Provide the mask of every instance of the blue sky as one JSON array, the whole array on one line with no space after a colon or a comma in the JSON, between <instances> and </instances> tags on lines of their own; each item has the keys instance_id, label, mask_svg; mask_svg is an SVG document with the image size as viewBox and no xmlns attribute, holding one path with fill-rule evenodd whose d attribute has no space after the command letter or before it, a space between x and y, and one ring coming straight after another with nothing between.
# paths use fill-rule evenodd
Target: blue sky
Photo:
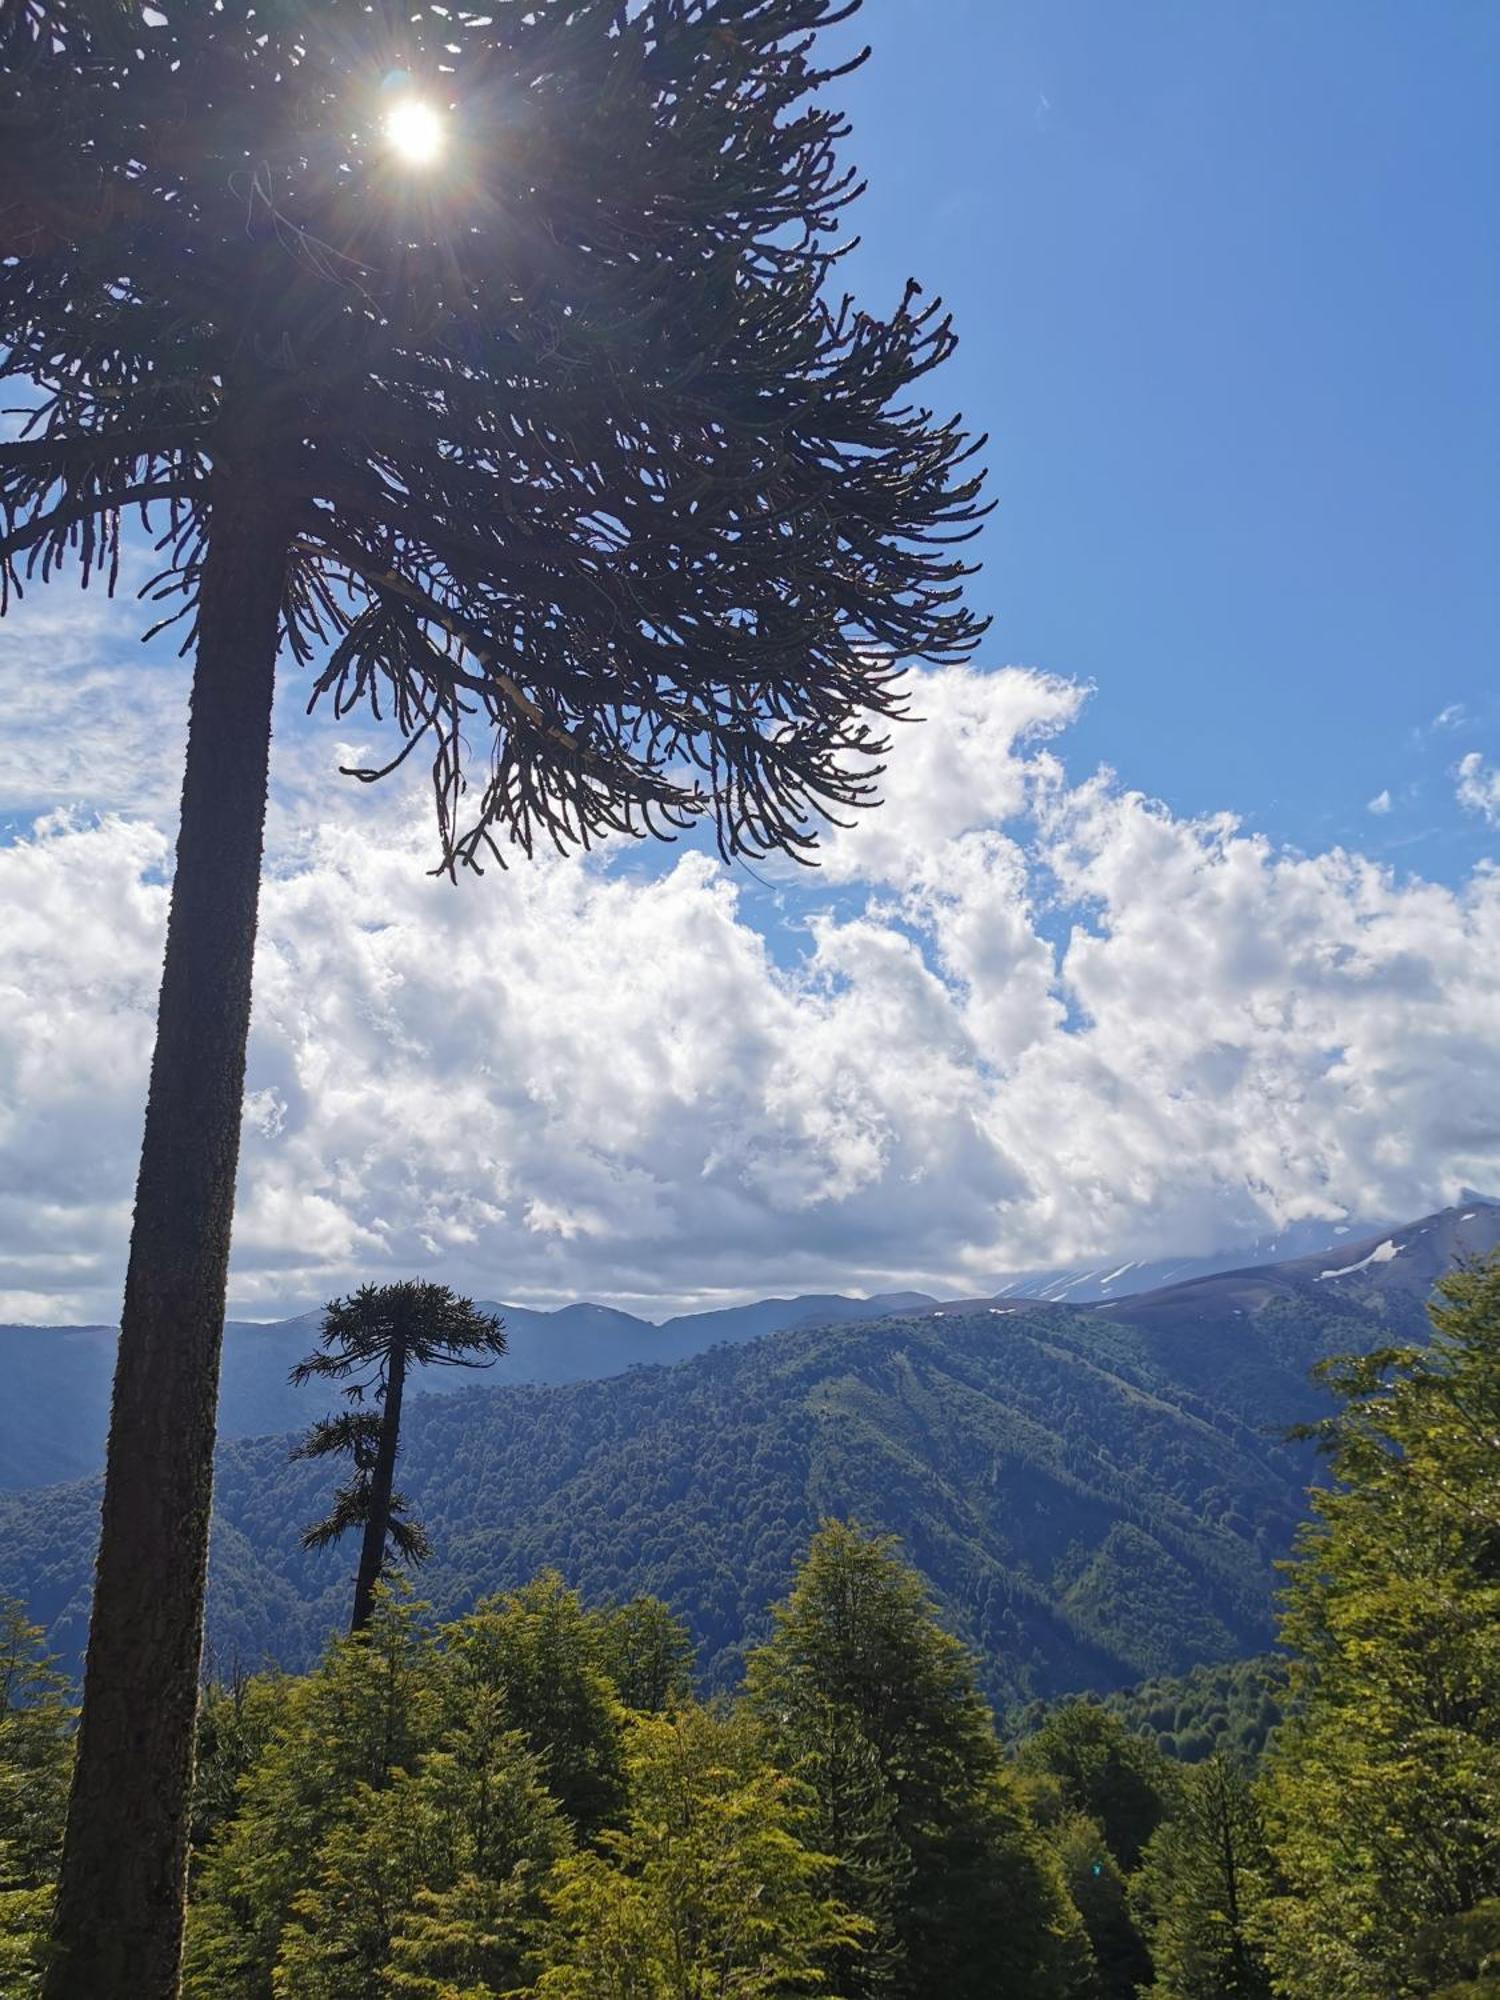
<instances>
[{"instance_id":1,"label":"blue sky","mask_svg":"<svg viewBox=\"0 0 1500 2000\"><path fill-rule=\"evenodd\" d=\"M898 732L884 807L829 843L819 875L721 868L701 843L541 861L455 889L429 879L433 837L419 778L365 790L330 769L380 746L301 719L303 683L282 674L231 1291L236 1313L273 1318L366 1278L419 1273L527 1304L589 1295L657 1314L785 1289L984 1291L1018 1268L1230 1250L1292 1225L1405 1219L1500 1180L1500 704L1496 700L1500 314L1495 141L1500 9L1486 4L870 0L859 24L876 54L840 91L870 183L849 282L877 310L914 274L951 302L963 341L932 397L990 434L993 496L976 599L996 620L978 663L918 683L922 729ZM7 721L0 748L0 1319L109 1317L119 1294L159 971L188 678L165 644L141 654L139 606L41 588L0 629Z\"/></svg>"},{"instance_id":2,"label":"blue sky","mask_svg":"<svg viewBox=\"0 0 1500 2000\"><path fill-rule=\"evenodd\" d=\"M1104 760L1188 814L1230 808L1277 837L1312 849L1342 840L1448 880L1494 846L1489 828L1455 806L1450 770L1462 752L1496 748L1500 610L1500 9L1484 0L1322 0L1246 5L1240 0L871 0L856 25L876 53L844 90L869 186L854 276L874 299L890 298L910 268L953 305L963 345L936 392L991 435L992 491L1001 503L984 539L979 601L996 616L987 656L1095 682L1096 695L1070 736L1070 761ZM1432 717L1459 704L1466 721L1432 732ZM1372 820L1366 802L1388 789L1393 809Z\"/></svg>"}]
</instances>

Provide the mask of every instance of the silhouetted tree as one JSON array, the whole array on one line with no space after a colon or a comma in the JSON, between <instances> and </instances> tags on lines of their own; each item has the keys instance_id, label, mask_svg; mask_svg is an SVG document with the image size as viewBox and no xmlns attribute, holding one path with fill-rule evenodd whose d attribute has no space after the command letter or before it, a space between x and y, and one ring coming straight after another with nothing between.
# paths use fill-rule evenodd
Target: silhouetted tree
<instances>
[{"instance_id":1,"label":"silhouetted tree","mask_svg":"<svg viewBox=\"0 0 1500 2000\"><path fill-rule=\"evenodd\" d=\"M330 1512L303 1533L304 1548L326 1547L352 1529L361 1530L361 1552L351 1618L351 1634L364 1630L374 1609L374 1590L393 1560L414 1564L425 1560L430 1548L422 1525L409 1517L407 1498L393 1487L407 1370L414 1366L488 1367L507 1350L502 1322L440 1284L403 1280L382 1286L365 1285L351 1296L328 1304L322 1322L319 1349L292 1369L290 1379L299 1386L313 1379L339 1381L351 1408L316 1423L292 1455L304 1459L348 1454L353 1470L336 1490Z\"/></svg>"},{"instance_id":2,"label":"silhouetted tree","mask_svg":"<svg viewBox=\"0 0 1500 2000\"><path fill-rule=\"evenodd\" d=\"M842 212L857 193L813 45L857 0L487 0L483 8L402 0L14 0L0 14L0 375L22 382L24 435L0 444L0 571L5 599L69 566L117 580L123 520L135 513L156 539L162 570L147 593L183 621L196 662L174 886L123 1313L79 1756L59 1894L57 1995L170 1994L177 1957L219 1359L243 1086L275 665L282 644L336 711L390 716L404 757L430 753L444 873L534 847L713 823L723 853L807 852L820 819L872 802L904 663L966 657L980 627L959 600L966 564L946 545L974 533L980 508L969 439L911 392L954 346L950 322L911 285L888 319L858 310L831 287ZM396 141L420 97L442 156L421 163ZM469 745L482 775L466 817Z\"/></svg>"}]
</instances>

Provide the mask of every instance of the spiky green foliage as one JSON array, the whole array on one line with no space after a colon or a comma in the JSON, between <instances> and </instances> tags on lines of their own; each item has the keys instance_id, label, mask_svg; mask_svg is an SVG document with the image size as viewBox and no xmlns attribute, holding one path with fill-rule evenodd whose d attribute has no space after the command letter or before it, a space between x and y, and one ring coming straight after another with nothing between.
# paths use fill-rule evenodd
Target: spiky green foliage
<instances>
[{"instance_id":1,"label":"spiky green foliage","mask_svg":"<svg viewBox=\"0 0 1500 2000\"><path fill-rule=\"evenodd\" d=\"M310 1551L330 1546L351 1532L363 1533L371 1521L372 1477L377 1463L383 1423L382 1413L378 1411L341 1412L317 1421L293 1450L292 1457L314 1459L330 1456L347 1456L352 1470L335 1488L327 1513L303 1530L302 1546ZM392 1489L388 1502L386 1565L418 1566L431 1556L431 1543L421 1523L409 1517L409 1498L398 1489ZM376 1387L376 1397L383 1397L383 1387Z\"/></svg>"},{"instance_id":2,"label":"spiky green foliage","mask_svg":"<svg viewBox=\"0 0 1500 2000\"><path fill-rule=\"evenodd\" d=\"M378 1403L387 1380L392 1353L399 1346L409 1367L487 1368L506 1351L503 1325L497 1315L482 1310L447 1286L420 1280L407 1280L367 1285L326 1305L320 1326L318 1349L292 1369L290 1378L295 1386L314 1380L336 1381L352 1404L361 1405L368 1394Z\"/></svg>"},{"instance_id":3,"label":"spiky green foliage","mask_svg":"<svg viewBox=\"0 0 1500 2000\"><path fill-rule=\"evenodd\" d=\"M164 0L156 7L36 0L8 11L0 56L0 309L6 374L35 401L26 437L0 447L1 569L12 589L76 560L115 574L124 515L139 511L162 539L161 595L190 621L210 532L211 477L226 455L273 500L289 546L285 633L318 698L393 721L401 757L421 745L431 754L445 869L516 844L589 842L608 830L671 832L707 815L725 851L806 850L818 817L870 802L902 661L965 656L981 628L956 600L966 566L945 545L970 535L979 511L966 438L909 394L954 346L949 321L910 286L887 319L857 310L833 288L841 214L858 191L814 39L858 0L496 0L489 6L368 7L363 0ZM386 140L394 97L419 93L448 127L444 157L419 173ZM463 807L469 742L482 775L472 815Z\"/></svg>"},{"instance_id":4,"label":"spiky green foliage","mask_svg":"<svg viewBox=\"0 0 1500 2000\"><path fill-rule=\"evenodd\" d=\"M1314 1496L1315 1517L1302 1534L1290 1575L1283 1639L1293 1652L1292 1691L1301 1711L1277 1734L1265 1795L1271 1843L1286 1886L1269 1908L1265 1936L1279 1991L1301 2000L1363 2000L1370 1992L1423 1993L1478 1976L1480 1911L1500 1897L1500 1261L1456 1272L1442 1284L1429 1348L1394 1348L1324 1368L1342 1407L1320 1430L1336 1485Z\"/></svg>"},{"instance_id":5,"label":"spiky green foliage","mask_svg":"<svg viewBox=\"0 0 1500 2000\"><path fill-rule=\"evenodd\" d=\"M314 1550L334 1543L353 1530L365 1539L355 1614L356 1630L368 1614L368 1590L395 1564L418 1565L429 1557L432 1548L424 1528L410 1516L408 1498L392 1485L406 1374L414 1367L486 1368L507 1350L502 1322L444 1286L418 1280L366 1286L348 1297L330 1302L323 1315L319 1348L290 1371L294 1386L318 1379L338 1382L352 1407L316 1422L291 1455L295 1458L349 1457L353 1468L335 1490L328 1513L303 1531L303 1547ZM361 1407L368 1395L376 1408Z\"/></svg>"}]
</instances>

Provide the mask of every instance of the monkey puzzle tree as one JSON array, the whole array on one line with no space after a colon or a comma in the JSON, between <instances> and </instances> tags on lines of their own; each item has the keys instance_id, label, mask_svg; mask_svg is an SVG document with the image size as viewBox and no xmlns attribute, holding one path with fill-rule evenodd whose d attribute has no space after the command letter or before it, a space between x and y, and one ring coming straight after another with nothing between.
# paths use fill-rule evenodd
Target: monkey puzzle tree
<instances>
[{"instance_id":1,"label":"monkey puzzle tree","mask_svg":"<svg viewBox=\"0 0 1500 2000\"><path fill-rule=\"evenodd\" d=\"M315 1379L339 1381L351 1408L317 1422L292 1455L302 1458L348 1455L353 1469L336 1490L329 1513L303 1533L304 1547L324 1547L357 1527L362 1538L350 1628L353 1634L365 1629L373 1610L375 1587L395 1559L417 1564L430 1550L423 1527L409 1516L407 1499L393 1487L407 1369L416 1366L488 1367L507 1350L502 1322L442 1285L404 1280L383 1286L365 1285L350 1297L331 1302L324 1311L319 1349L293 1368L290 1379L298 1386ZM367 1394L376 1408L364 1408Z\"/></svg>"},{"instance_id":2,"label":"monkey puzzle tree","mask_svg":"<svg viewBox=\"0 0 1500 2000\"><path fill-rule=\"evenodd\" d=\"M904 663L966 657L980 627L960 599L966 565L948 544L975 532L980 508L970 440L911 393L954 345L949 321L910 286L888 318L859 310L833 286L842 212L856 195L816 38L859 0L489 0L483 7L369 0L14 0L0 14L0 372L22 384L24 432L0 445L0 565L7 599L73 565L116 582L125 521L138 518L160 554L154 597L196 656L176 868L124 1302L80 1745L59 1897L57 1994L169 1994L175 1980L219 1357L242 1098L275 665L283 648L317 699L393 722L396 764L419 748L431 759L443 873L520 851L713 824L725 855L808 851L820 820L872 802Z\"/></svg>"}]
</instances>

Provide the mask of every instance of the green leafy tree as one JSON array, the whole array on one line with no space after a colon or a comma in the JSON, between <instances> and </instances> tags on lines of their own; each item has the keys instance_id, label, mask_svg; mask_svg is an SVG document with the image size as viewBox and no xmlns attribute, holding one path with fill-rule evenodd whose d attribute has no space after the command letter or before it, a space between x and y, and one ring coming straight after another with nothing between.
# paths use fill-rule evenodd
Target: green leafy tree
<instances>
[{"instance_id":1,"label":"green leafy tree","mask_svg":"<svg viewBox=\"0 0 1500 2000\"><path fill-rule=\"evenodd\" d=\"M684 1625L659 1599L643 1595L601 1616L601 1662L626 1707L650 1713L662 1713L685 1701L690 1696L695 1649Z\"/></svg>"},{"instance_id":2,"label":"green leafy tree","mask_svg":"<svg viewBox=\"0 0 1500 2000\"><path fill-rule=\"evenodd\" d=\"M1130 1731L1150 1733L1165 1756L1177 1763L1195 1763L1219 1749L1248 1772L1257 1768L1271 1734L1284 1718L1287 1669L1283 1658L1268 1656L1195 1667L1183 1675L1159 1677L1107 1696L1105 1705L1121 1717Z\"/></svg>"},{"instance_id":3,"label":"green leafy tree","mask_svg":"<svg viewBox=\"0 0 1500 2000\"><path fill-rule=\"evenodd\" d=\"M154 595L183 619L196 659L173 893L123 1311L80 1747L61 1878L55 1999L160 2000L176 1981L220 1348L241 1114L276 666L282 648L340 713L366 706L432 759L443 871L533 848L712 822L725 852L806 851L820 818L870 803L905 661L967 657L980 627L958 601L979 492L965 436L910 391L953 347L950 323L910 286L887 319L843 303L833 280L842 211L856 195L814 40L846 0L522 0L374 8L364 0L20 0L0 14L0 375L19 380L26 434L0 444L0 581L7 599L71 566L116 581L125 519L140 514L161 551ZM403 148L414 105L447 147Z\"/></svg>"},{"instance_id":4,"label":"green leafy tree","mask_svg":"<svg viewBox=\"0 0 1500 2000\"><path fill-rule=\"evenodd\" d=\"M898 1829L899 1806L895 1788L854 1714L831 1704L812 1701L780 1723L776 1732L781 1753L810 1793L812 1804L807 1823L809 1841L834 1860L828 1889L841 1903L859 1912L866 1926L864 1933L831 1951L826 1966L830 1990L850 2000L877 2000L900 1991L903 1954L899 1917L912 1873L911 1855Z\"/></svg>"},{"instance_id":5,"label":"green leafy tree","mask_svg":"<svg viewBox=\"0 0 1500 2000\"><path fill-rule=\"evenodd\" d=\"M513 1991L530 1975L543 1881L570 1844L566 1823L540 1778L540 1762L505 1724L504 1703L495 1691L477 1690L459 1725L444 1732L437 1745L381 1789L362 1786L349 1814L334 1823L314 1862L311 1882L294 1897L278 1950L271 1990L289 2000L366 2000L366 1996L402 1995L409 2000L446 2000L455 1993L480 1995Z\"/></svg>"},{"instance_id":6,"label":"green leafy tree","mask_svg":"<svg viewBox=\"0 0 1500 2000\"><path fill-rule=\"evenodd\" d=\"M0 1990L15 2000L38 1993L60 1848L72 1756L73 1710L66 1681L52 1666L41 1629L27 1619L19 1602L0 1598Z\"/></svg>"},{"instance_id":7,"label":"green leafy tree","mask_svg":"<svg viewBox=\"0 0 1500 2000\"><path fill-rule=\"evenodd\" d=\"M554 1571L545 1571L520 1590L483 1601L469 1616L447 1627L442 1635L444 1699L451 1713L461 1713L479 1691L493 1691L500 1697L507 1727L517 1731L540 1759L547 1785L582 1838L588 1838L620 1812L624 1798L624 1710L605 1665L607 1618L589 1612Z\"/></svg>"},{"instance_id":8,"label":"green leafy tree","mask_svg":"<svg viewBox=\"0 0 1500 2000\"><path fill-rule=\"evenodd\" d=\"M1093 2000L1129 2000L1151 1980L1151 1959L1130 1907L1127 1881L1097 1822L1081 1812L1064 1810L1047 1829L1048 1842L1057 1856L1064 1881L1087 1934L1094 1962L1087 1990Z\"/></svg>"},{"instance_id":9,"label":"green leafy tree","mask_svg":"<svg viewBox=\"0 0 1500 2000\"><path fill-rule=\"evenodd\" d=\"M1173 1775L1171 1767L1152 1741L1128 1728L1119 1716L1092 1699L1083 1698L1059 1704L1021 1747L1017 1760L1024 1771L1049 1773L1059 1781L1070 1807L1098 1823L1113 1856L1127 1873L1134 1869L1146 1844L1166 1814L1172 1797Z\"/></svg>"},{"instance_id":10,"label":"green leafy tree","mask_svg":"<svg viewBox=\"0 0 1500 2000\"><path fill-rule=\"evenodd\" d=\"M898 1558L891 1538L868 1538L844 1523L826 1523L814 1539L787 1603L777 1608L774 1638L749 1658L747 1680L750 1699L782 1756L790 1758L832 1710L870 1746L894 1804L882 1834L904 1877L895 1908L892 1956L898 1969L888 1991L914 1999L939 1992L963 2000L995 1992L1054 1997L1074 1989L1087 1974L1087 1944L1052 1857L1027 1817L1018 1787L1008 1773L968 1654L937 1622L922 1580ZM872 1922L889 1908L886 1884Z\"/></svg>"},{"instance_id":11,"label":"green leafy tree","mask_svg":"<svg viewBox=\"0 0 1500 2000\"><path fill-rule=\"evenodd\" d=\"M275 1672L252 1676L236 1674L228 1682L207 1682L202 1693L195 1758L191 1853L198 1863L238 1808L241 1782L256 1765L274 1733L286 1718L288 1701L297 1685L287 1677Z\"/></svg>"},{"instance_id":12,"label":"green leafy tree","mask_svg":"<svg viewBox=\"0 0 1500 2000\"><path fill-rule=\"evenodd\" d=\"M1173 1812L1150 1839L1130 1888L1155 1967L1154 2000L1270 2000L1273 1985L1255 1938L1260 1905L1266 1893L1270 1864L1260 1814L1244 1775L1224 1756L1217 1753L1185 1773Z\"/></svg>"},{"instance_id":13,"label":"green leafy tree","mask_svg":"<svg viewBox=\"0 0 1500 2000\"><path fill-rule=\"evenodd\" d=\"M182 1992L185 2000L270 2000L272 1973L296 1899L312 1881L320 1851L369 1795L386 1790L397 1770L409 1769L438 1730L435 1652L409 1603L382 1590L372 1622L360 1640L335 1640L315 1673L287 1684L279 1720L238 1786L237 1807L200 1863L188 1927Z\"/></svg>"},{"instance_id":14,"label":"green leafy tree","mask_svg":"<svg viewBox=\"0 0 1500 2000\"><path fill-rule=\"evenodd\" d=\"M380 1286L368 1285L326 1307L320 1331L320 1348L291 1370L294 1385L323 1379L340 1383L350 1409L316 1423L293 1457L349 1456L353 1470L337 1489L328 1515L304 1531L303 1546L318 1549L357 1529L362 1540L350 1629L357 1634L370 1622L377 1586L397 1562L418 1564L431 1552L424 1529L409 1515L408 1501L393 1485L407 1372L414 1367L486 1368L507 1350L502 1322L440 1284L403 1280Z\"/></svg>"},{"instance_id":15,"label":"green leafy tree","mask_svg":"<svg viewBox=\"0 0 1500 2000\"><path fill-rule=\"evenodd\" d=\"M1432 1992L1433 2000L1500 2000L1500 1898L1485 1901L1455 1920L1442 1922L1418 1938L1413 1950L1413 1969L1419 1990Z\"/></svg>"},{"instance_id":16,"label":"green leafy tree","mask_svg":"<svg viewBox=\"0 0 1500 2000\"><path fill-rule=\"evenodd\" d=\"M825 1990L822 1967L829 1954L858 1940L863 1925L823 1892L829 1862L806 1846L797 1787L765 1762L763 1738L746 1716L722 1718L686 1705L669 1717L634 1716L630 1725L630 1808L626 1824L602 1836L600 1853L582 1853L561 1864L549 1897L552 1913L536 2000L769 2000Z\"/></svg>"},{"instance_id":17,"label":"green leafy tree","mask_svg":"<svg viewBox=\"0 0 1500 2000\"><path fill-rule=\"evenodd\" d=\"M1422 1993L1479 1976L1481 1911L1500 1895L1500 1418L1500 1261L1447 1277L1433 1310L1433 1342L1325 1364L1320 1373L1342 1406L1319 1430L1336 1484L1317 1494L1290 1570L1282 1639L1292 1649L1293 1714L1275 1739L1264 1793L1269 1837L1286 1889L1267 1906L1264 1936L1278 1992L1303 2000L1363 2000L1372 1993Z\"/></svg>"}]
</instances>

